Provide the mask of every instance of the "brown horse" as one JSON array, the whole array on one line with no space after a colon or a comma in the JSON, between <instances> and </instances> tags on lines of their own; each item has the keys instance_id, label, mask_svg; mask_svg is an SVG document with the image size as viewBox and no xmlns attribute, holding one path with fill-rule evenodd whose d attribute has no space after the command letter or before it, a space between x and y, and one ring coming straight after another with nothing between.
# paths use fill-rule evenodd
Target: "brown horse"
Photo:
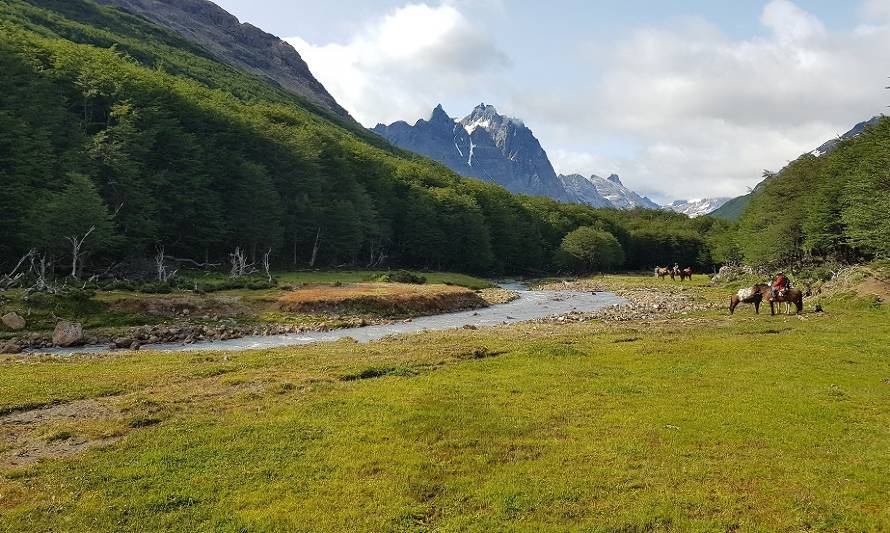
<instances>
[{"instance_id":1,"label":"brown horse","mask_svg":"<svg viewBox=\"0 0 890 533\"><path fill-rule=\"evenodd\" d=\"M660 279L664 279L667 275L672 275L673 278L672 270L666 267L662 268L663 267L656 267L655 271L655 275Z\"/></svg>"},{"instance_id":2,"label":"brown horse","mask_svg":"<svg viewBox=\"0 0 890 533\"><path fill-rule=\"evenodd\" d=\"M762 285L765 287L764 296L770 301L771 315L776 315L776 308L775 304L784 302L786 305L786 309L788 309L788 304L793 303L796 308L796 314L801 314L803 310L803 293L800 289L790 288L776 294L773 299L769 285Z\"/></svg>"},{"instance_id":3,"label":"brown horse","mask_svg":"<svg viewBox=\"0 0 890 533\"><path fill-rule=\"evenodd\" d=\"M798 315L803 311L803 293L798 289L792 288L777 294L775 298L772 297L771 287L766 284L758 284L751 288L739 290L736 294L732 295L729 308L732 315L736 307L741 303L753 303L758 314L761 302L765 298L770 302L771 316L776 314L775 303L794 303Z\"/></svg>"},{"instance_id":4,"label":"brown horse","mask_svg":"<svg viewBox=\"0 0 890 533\"><path fill-rule=\"evenodd\" d=\"M680 280L683 281L688 278L691 282L692 281L693 269L690 267L686 267L686 268L680 271Z\"/></svg>"}]
</instances>

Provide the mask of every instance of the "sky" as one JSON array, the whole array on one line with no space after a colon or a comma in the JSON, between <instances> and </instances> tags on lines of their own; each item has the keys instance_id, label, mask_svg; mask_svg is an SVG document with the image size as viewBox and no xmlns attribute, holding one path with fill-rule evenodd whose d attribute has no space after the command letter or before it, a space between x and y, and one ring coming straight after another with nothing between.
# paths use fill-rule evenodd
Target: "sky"
<instances>
[{"instance_id":1,"label":"sky","mask_svg":"<svg viewBox=\"0 0 890 533\"><path fill-rule=\"evenodd\" d=\"M626 185L664 204L677 199L743 195L760 180L763 169L778 170L791 160L887 109L890 99L890 0L673 0L549 0L414 0L213 0L231 13L292 43L330 93L364 126L426 118L439 102L451 116L463 117L482 101L526 123L540 140L558 173L619 174Z\"/></svg>"}]
</instances>

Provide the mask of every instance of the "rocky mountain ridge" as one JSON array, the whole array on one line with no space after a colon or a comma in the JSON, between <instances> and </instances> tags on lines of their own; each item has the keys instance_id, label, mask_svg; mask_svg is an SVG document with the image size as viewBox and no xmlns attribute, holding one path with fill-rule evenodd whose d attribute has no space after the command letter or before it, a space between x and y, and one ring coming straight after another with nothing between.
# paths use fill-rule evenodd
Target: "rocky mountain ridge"
<instances>
[{"instance_id":1,"label":"rocky mountain ridge","mask_svg":"<svg viewBox=\"0 0 890 533\"><path fill-rule=\"evenodd\" d=\"M514 193L545 196L561 201L586 204L595 207L626 209L637 207L657 209L657 204L625 187L616 174L604 179L598 176L585 177L577 174L557 175L545 151L530 129L520 120L499 114L494 106L482 103L474 108L470 114L459 120L450 117L439 104L427 120L421 119L411 125L404 121L398 121L388 125L379 124L371 130L400 147L421 154L444 164L461 175L499 184Z\"/></svg>"},{"instance_id":2,"label":"rocky mountain ridge","mask_svg":"<svg viewBox=\"0 0 890 533\"><path fill-rule=\"evenodd\" d=\"M352 123L357 124L345 109L341 107L320 82L313 76L306 63L292 46L281 39L248 23L242 23L235 17L209 0L95 0L100 4L115 7L172 31L201 47L221 61L278 85L288 91Z\"/></svg>"}]
</instances>

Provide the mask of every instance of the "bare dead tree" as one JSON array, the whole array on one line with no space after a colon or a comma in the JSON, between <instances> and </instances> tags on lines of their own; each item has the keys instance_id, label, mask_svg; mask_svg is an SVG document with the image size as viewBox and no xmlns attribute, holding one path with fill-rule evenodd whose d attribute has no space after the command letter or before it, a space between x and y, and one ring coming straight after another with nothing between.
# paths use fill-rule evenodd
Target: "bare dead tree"
<instances>
[{"instance_id":1,"label":"bare dead tree","mask_svg":"<svg viewBox=\"0 0 890 533\"><path fill-rule=\"evenodd\" d=\"M32 248L23 256L21 258L12 270L8 273L0 276L0 289L4 289L9 288L18 283L22 279L25 274L25 270L19 272L20 267L28 260L35 256L37 254L37 250Z\"/></svg>"},{"instance_id":2,"label":"bare dead tree","mask_svg":"<svg viewBox=\"0 0 890 533\"><path fill-rule=\"evenodd\" d=\"M46 271L47 263L45 254L41 254L38 262L38 257L36 253L30 256L30 272L34 278L34 284L28 288L26 292L45 292L52 293L56 292L55 287L46 280Z\"/></svg>"},{"instance_id":3,"label":"bare dead tree","mask_svg":"<svg viewBox=\"0 0 890 533\"><path fill-rule=\"evenodd\" d=\"M165 283L174 278L179 269L170 272L167 270L165 249L162 245L157 248L157 253L154 258L158 280L160 282Z\"/></svg>"},{"instance_id":4,"label":"bare dead tree","mask_svg":"<svg viewBox=\"0 0 890 533\"><path fill-rule=\"evenodd\" d=\"M387 257L385 250L380 239L372 239L369 244L369 262L367 266L368 268L372 268L378 266L384 262Z\"/></svg>"},{"instance_id":5,"label":"bare dead tree","mask_svg":"<svg viewBox=\"0 0 890 533\"><path fill-rule=\"evenodd\" d=\"M314 242L310 261L309 266L314 267L317 259L317 255L319 250L320 239L321 233L321 227L317 231L316 237Z\"/></svg>"},{"instance_id":6,"label":"bare dead tree","mask_svg":"<svg viewBox=\"0 0 890 533\"><path fill-rule=\"evenodd\" d=\"M165 256L169 259L178 263L188 263L192 264L197 267L202 268L214 268L218 267L222 264L220 263L200 262L193 259L187 258L182 258L171 256Z\"/></svg>"},{"instance_id":7,"label":"bare dead tree","mask_svg":"<svg viewBox=\"0 0 890 533\"><path fill-rule=\"evenodd\" d=\"M231 277L236 278L256 272L252 263L248 263L245 253L240 247L236 247L235 251L229 255L232 267L231 272Z\"/></svg>"},{"instance_id":8,"label":"bare dead tree","mask_svg":"<svg viewBox=\"0 0 890 533\"><path fill-rule=\"evenodd\" d=\"M263 270L266 276L269 283L273 282L270 267L270 256L272 251L271 247L263 256L262 260Z\"/></svg>"},{"instance_id":9,"label":"bare dead tree","mask_svg":"<svg viewBox=\"0 0 890 533\"><path fill-rule=\"evenodd\" d=\"M67 237L65 238L72 244L72 264L71 277L77 280L78 268L78 263L81 256L81 250L84 243L91 233L95 230L95 226L91 226L87 232L81 236L76 235Z\"/></svg>"}]
</instances>

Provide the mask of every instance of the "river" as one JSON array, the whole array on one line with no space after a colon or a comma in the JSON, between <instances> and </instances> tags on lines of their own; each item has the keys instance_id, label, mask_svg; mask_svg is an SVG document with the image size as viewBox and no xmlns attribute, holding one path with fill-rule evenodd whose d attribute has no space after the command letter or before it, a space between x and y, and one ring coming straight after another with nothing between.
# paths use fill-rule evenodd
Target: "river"
<instances>
[{"instance_id":1,"label":"river","mask_svg":"<svg viewBox=\"0 0 890 533\"><path fill-rule=\"evenodd\" d=\"M234 339L187 344L177 343L146 345L144 349L154 351L232 351L302 345L320 342L328 342L350 337L360 342L369 342L393 335L461 328L466 325L485 327L533 320L573 312L590 312L626 301L620 297L608 292L548 291L528 290L524 285L510 282L500 286L518 292L519 298L511 302L474 310L419 317L408 321L396 321L392 323L326 331L264 336L250 336ZM61 355L79 353L101 353L111 351L106 345L35 350L35 352Z\"/></svg>"}]
</instances>

